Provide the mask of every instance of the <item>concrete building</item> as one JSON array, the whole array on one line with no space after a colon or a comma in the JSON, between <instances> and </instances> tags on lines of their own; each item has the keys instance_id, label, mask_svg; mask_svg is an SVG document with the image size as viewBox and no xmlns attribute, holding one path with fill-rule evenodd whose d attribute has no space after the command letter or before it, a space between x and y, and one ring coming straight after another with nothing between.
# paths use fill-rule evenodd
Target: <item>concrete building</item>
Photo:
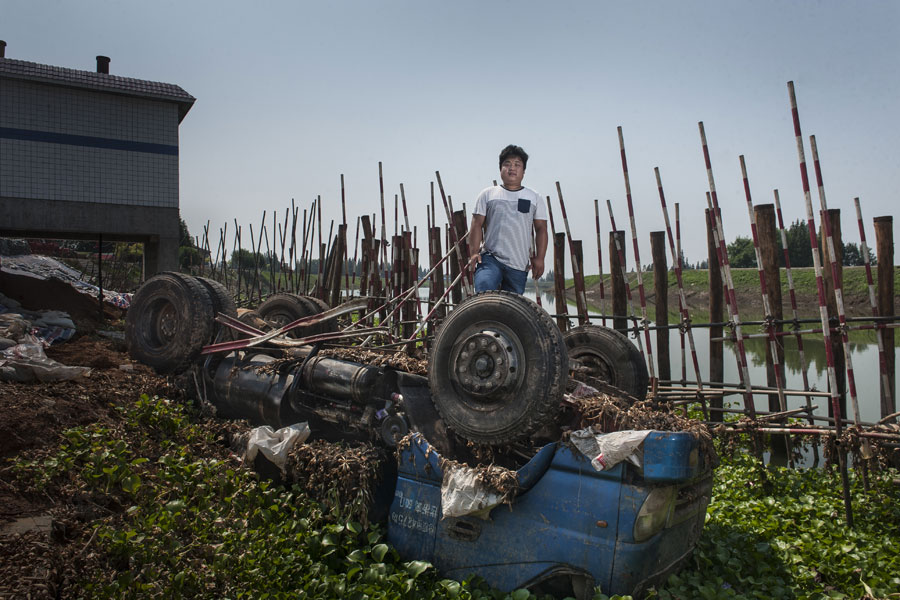
<instances>
[{"instance_id":1,"label":"concrete building","mask_svg":"<svg viewBox=\"0 0 900 600\"><path fill-rule=\"evenodd\" d=\"M162 270L176 269L179 238L179 125L196 99L176 85L109 75L109 58L98 56L96 73L5 58L5 42L0 41L0 236L40 238L84 239L144 242L146 276Z\"/></svg>"}]
</instances>

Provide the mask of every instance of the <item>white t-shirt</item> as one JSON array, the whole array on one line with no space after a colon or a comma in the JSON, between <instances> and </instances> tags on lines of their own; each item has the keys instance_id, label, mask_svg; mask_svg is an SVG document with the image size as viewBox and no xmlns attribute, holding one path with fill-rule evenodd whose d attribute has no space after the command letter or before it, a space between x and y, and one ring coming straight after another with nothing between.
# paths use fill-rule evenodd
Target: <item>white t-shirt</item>
<instances>
[{"instance_id":1,"label":"white t-shirt","mask_svg":"<svg viewBox=\"0 0 900 600\"><path fill-rule=\"evenodd\" d=\"M532 245L532 229L534 220L547 220L546 206L538 193L526 187L512 192L501 186L492 186L482 190L477 199L473 214L485 215L484 249L496 258L501 263L515 269L523 271L527 270L529 265Z\"/></svg>"}]
</instances>

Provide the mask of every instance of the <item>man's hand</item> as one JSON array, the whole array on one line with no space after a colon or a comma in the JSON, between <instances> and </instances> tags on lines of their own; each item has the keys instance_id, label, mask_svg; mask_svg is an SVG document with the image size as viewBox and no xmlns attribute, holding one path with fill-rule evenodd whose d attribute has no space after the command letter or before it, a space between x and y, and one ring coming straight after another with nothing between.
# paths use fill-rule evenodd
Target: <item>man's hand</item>
<instances>
[{"instance_id":1,"label":"man's hand","mask_svg":"<svg viewBox=\"0 0 900 600\"><path fill-rule=\"evenodd\" d=\"M482 258L480 252L471 255L468 262L468 269L473 272L474 272L477 267L477 265L481 263Z\"/></svg>"},{"instance_id":2,"label":"man's hand","mask_svg":"<svg viewBox=\"0 0 900 600\"><path fill-rule=\"evenodd\" d=\"M532 275L535 280L539 279L543 275L544 271L544 258L542 257L532 256L531 261L532 271Z\"/></svg>"}]
</instances>

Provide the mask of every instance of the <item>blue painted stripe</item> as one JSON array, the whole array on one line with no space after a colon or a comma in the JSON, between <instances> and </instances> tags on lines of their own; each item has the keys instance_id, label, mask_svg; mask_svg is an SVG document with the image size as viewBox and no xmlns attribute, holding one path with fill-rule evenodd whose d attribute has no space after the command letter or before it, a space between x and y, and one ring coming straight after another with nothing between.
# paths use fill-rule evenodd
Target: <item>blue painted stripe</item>
<instances>
[{"instance_id":1,"label":"blue painted stripe","mask_svg":"<svg viewBox=\"0 0 900 600\"><path fill-rule=\"evenodd\" d=\"M131 141L106 138L11 128L0 127L0 138L28 141L60 144L118 150L178 156L178 146L161 144Z\"/></svg>"}]
</instances>

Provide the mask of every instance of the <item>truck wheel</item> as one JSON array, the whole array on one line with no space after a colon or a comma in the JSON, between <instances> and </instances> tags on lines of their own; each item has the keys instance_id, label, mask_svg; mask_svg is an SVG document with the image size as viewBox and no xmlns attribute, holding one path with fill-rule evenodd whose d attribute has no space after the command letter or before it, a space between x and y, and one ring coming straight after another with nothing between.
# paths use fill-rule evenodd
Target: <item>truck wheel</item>
<instances>
[{"instance_id":1,"label":"truck wheel","mask_svg":"<svg viewBox=\"0 0 900 600\"><path fill-rule=\"evenodd\" d=\"M607 383L631 396L643 400L646 396L649 380L648 371L643 357L637 348L620 332L604 327L592 325L585 325L568 330L563 336L570 361L570 368L576 371L576 375L586 375L587 383L593 378Z\"/></svg>"},{"instance_id":2,"label":"truck wheel","mask_svg":"<svg viewBox=\"0 0 900 600\"><path fill-rule=\"evenodd\" d=\"M310 314L319 314L328 310L331 308L325 301L313 296L302 296L306 301L313 306L314 311ZM310 329L311 332L318 333L324 333L337 331L337 323L335 319L331 319L316 325Z\"/></svg>"},{"instance_id":3,"label":"truck wheel","mask_svg":"<svg viewBox=\"0 0 900 600\"><path fill-rule=\"evenodd\" d=\"M232 317L237 317L237 309L233 297L224 285L215 280L203 277L195 277L207 290L211 298L213 306L214 314L222 313Z\"/></svg>"},{"instance_id":4,"label":"truck wheel","mask_svg":"<svg viewBox=\"0 0 900 600\"><path fill-rule=\"evenodd\" d=\"M507 292L487 292L470 297L450 313L438 330L429 364L429 383L434 405L447 424L464 438L476 443L497 445L528 436L554 419L560 406L568 374L568 360L561 333L543 309L522 296Z\"/></svg>"},{"instance_id":5,"label":"truck wheel","mask_svg":"<svg viewBox=\"0 0 900 600\"><path fill-rule=\"evenodd\" d=\"M126 342L131 356L161 373L177 373L187 368L197 357L203 346L211 340L214 328L212 300L206 288L193 278L176 273L161 273L146 281L135 294L126 316L125 330Z\"/></svg>"},{"instance_id":6,"label":"truck wheel","mask_svg":"<svg viewBox=\"0 0 900 600\"><path fill-rule=\"evenodd\" d=\"M280 327L288 324L298 319L316 314L314 305L303 296L287 293L280 293L271 296L257 307L257 311L262 318ZM287 337L296 338L310 335L312 327L293 329L287 333Z\"/></svg>"}]
</instances>

